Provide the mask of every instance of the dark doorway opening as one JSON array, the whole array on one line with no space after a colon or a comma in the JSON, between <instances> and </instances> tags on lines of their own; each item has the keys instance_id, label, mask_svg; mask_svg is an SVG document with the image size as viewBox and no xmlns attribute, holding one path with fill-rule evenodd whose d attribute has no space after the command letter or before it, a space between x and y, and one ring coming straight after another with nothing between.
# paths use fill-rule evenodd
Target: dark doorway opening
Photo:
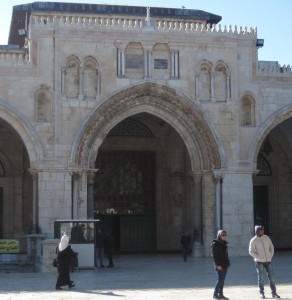
<instances>
[{"instance_id":1,"label":"dark doorway opening","mask_svg":"<svg viewBox=\"0 0 292 300\"><path fill-rule=\"evenodd\" d=\"M3 207L4 206L3 199L3 189L4 188L0 187L0 238L3 238L4 232L4 228Z\"/></svg>"},{"instance_id":2,"label":"dark doorway opening","mask_svg":"<svg viewBox=\"0 0 292 300\"><path fill-rule=\"evenodd\" d=\"M115 251L124 252L156 252L156 230L155 195L156 191L155 182L155 152L149 151L100 151L96 161L96 168L99 169L95 177L94 188L94 200L95 218L100 219L99 226L105 233L109 229L114 236L115 247Z\"/></svg>"},{"instance_id":3,"label":"dark doorway opening","mask_svg":"<svg viewBox=\"0 0 292 300\"><path fill-rule=\"evenodd\" d=\"M269 191L269 187L266 185L259 185L253 187L254 208L254 225L261 225L265 227L265 234L269 235L269 222L268 205Z\"/></svg>"}]
</instances>

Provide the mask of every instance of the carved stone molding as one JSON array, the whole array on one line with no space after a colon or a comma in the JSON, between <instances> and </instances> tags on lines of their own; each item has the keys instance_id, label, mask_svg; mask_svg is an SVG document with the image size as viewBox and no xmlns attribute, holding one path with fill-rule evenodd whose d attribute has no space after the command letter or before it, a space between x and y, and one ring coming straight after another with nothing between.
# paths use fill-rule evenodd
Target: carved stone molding
<instances>
[{"instance_id":1,"label":"carved stone molding","mask_svg":"<svg viewBox=\"0 0 292 300\"><path fill-rule=\"evenodd\" d=\"M78 142L75 160L76 166L88 166L90 159L89 154L91 145L93 145L96 138L104 139L107 133L104 128L120 115L122 115L126 112L135 108L139 109L142 106L146 108L144 110L146 113L148 108L150 113L154 111L161 117L177 128L179 126L183 135L183 139L190 139L186 143L192 144L200 150L203 159L204 167L209 168L212 166L217 168L221 166L218 146L212 132L203 116L201 111L195 107L194 103L178 94L176 91L168 87L159 85L152 83L146 83L140 85L134 86L118 93L102 104L92 115L87 124L86 124Z\"/></svg>"}]
</instances>

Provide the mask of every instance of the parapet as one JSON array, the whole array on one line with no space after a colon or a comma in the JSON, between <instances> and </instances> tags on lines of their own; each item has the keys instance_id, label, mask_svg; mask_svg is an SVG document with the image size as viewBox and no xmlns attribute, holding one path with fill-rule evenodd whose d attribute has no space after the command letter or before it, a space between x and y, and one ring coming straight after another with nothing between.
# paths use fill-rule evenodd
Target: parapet
<instances>
[{"instance_id":1,"label":"parapet","mask_svg":"<svg viewBox=\"0 0 292 300\"><path fill-rule=\"evenodd\" d=\"M289 65L286 66L286 65L281 66L277 61L259 61L258 64L258 68L257 72L259 76L265 76L284 77L292 77L292 73L291 66Z\"/></svg>"}]
</instances>

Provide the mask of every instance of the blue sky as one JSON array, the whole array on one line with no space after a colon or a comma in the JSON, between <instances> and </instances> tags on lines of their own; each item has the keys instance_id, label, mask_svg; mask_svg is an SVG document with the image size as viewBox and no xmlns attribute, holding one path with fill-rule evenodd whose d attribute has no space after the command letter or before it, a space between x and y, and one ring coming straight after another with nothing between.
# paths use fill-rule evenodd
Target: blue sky
<instances>
[{"instance_id":1,"label":"blue sky","mask_svg":"<svg viewBox=\"0 0 292 300\"><path fill-rule=\"evenodd\" d=\"M183 6L187 9L196 9L201 10L222 16L221 24L229 26L257 27L258 33L258 38L262 38L266 41L263 48L259 49L259 60L277 61L282 65L292 65L292 55L291 22L292 0L280 0L276 1L270 0L247 0L243 1L235 0L210 0L206 1L190 0L162 0L158 1L150 0L104 0L100 1L92 0L79 1L75 0L69 1L45 1L48 2L68 2L85 3L106 4L129 5L164 7L180 8ZM11 18L12 8L15 5L30 3L36 1L16 0L6 0L1 3L0 14L0 44L4 45L7 44Z\"/></svg>"}]
</instances>

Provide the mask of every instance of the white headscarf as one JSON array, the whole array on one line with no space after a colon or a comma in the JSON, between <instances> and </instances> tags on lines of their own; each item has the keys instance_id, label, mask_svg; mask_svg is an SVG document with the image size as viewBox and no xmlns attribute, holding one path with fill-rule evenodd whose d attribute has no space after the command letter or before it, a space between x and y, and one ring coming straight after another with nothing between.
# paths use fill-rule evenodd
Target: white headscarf
<instances>
[{"instance_id":1,"label":"white headscarf","mask_svg":"<svg viewBox=\"0 0 292 300\"><path fill-rule=\"evenodd\" d=\"M61 239L58 247L59 251L62 251L67 248L67 247L69 243L69 236L65 235L63 235Z\"/></svg>"}]
</instances>

